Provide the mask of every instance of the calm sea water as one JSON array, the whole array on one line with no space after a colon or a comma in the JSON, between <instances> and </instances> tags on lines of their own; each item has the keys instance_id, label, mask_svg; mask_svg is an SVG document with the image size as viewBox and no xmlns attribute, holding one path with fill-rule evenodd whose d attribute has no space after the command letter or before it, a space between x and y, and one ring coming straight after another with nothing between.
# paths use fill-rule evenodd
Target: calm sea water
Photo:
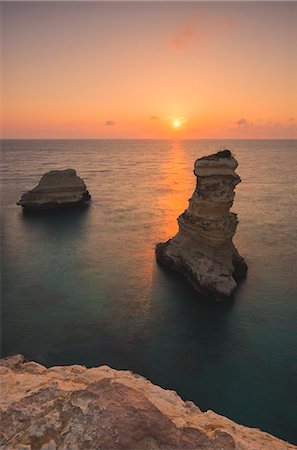
<instances>
[{"instance_id":1,"label":"calm sea water","mask_svg":"<svg viewBox=\"0 0 297 450\"><path fill-rule=\"evenodd\" d=\"M260 428L284 439L297 443L296 419L297 415L296 388L297 365L296 360L297 276L296 195L297 141L170 141L54 140L32 141L3 141L1 174L2 180L2 354L23 353L26 357L46 365L81 364L88 366L107 364L118 369L131 369L163 387L176 390L183 398L193 400L202 410L211 409L246 425ZM243 181L237 188L233 210L237 212L240 222L235 239L237 247L249 264L248 277L229 304L208 303L182 280L161 270L156 263L154 251L156 243L166 240L177 232L176 218L186 207L195 185L193 167L194 159L227 146L234 152L239 162L238 172ZM91 206L86 210L40 216L25 216L15 203L23 192L35 186L43 173L50 169L75 168L84 179L92 196Z\"/></svg>"}]
</instances>

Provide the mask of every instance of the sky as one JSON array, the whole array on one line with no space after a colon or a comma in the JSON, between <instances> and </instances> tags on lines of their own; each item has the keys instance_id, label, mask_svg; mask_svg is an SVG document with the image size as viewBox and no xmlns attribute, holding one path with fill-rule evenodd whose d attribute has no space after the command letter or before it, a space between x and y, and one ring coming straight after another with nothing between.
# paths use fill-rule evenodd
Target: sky
<instances>
[{"instance_id":1,"label":"sky","mask_svg":"<svg viewBox=\"0 0 297 450\"><path fill-rule=\"evenodd\" d=\"M1 130L3 138L112 138L160 139L175 138L189 139L226 138L297 138L297 102L296 98L297 62L296 56L297 32L297 3L284 1L248 2L67 2L8 2L1 2L1 52L2 78Z\"/></svg>"}]
</instances>

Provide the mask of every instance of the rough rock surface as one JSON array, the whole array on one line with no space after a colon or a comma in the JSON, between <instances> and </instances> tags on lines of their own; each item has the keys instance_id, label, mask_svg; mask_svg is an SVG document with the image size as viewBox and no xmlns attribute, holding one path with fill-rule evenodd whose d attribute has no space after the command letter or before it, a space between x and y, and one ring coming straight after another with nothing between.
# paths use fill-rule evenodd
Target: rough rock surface
<instances>
[{"instance_id":1,"label":"rough rock surface","mask_svg":"<svg viewBox=\"0 0 297 450\"><path fill-rule=\"evenodd\" d=\"M175 237L164 243L158 244L156 250L157 258L159 262L183 274L194 286L198 290L213 293L217 299L222 299L230 296L235 289L239 280L245 276L247 270L247 266L243 259L238 253L232 241L238 222L236 214L229 212L235 196L234 188L241 181L239 176L235 173L238 163L229 150L226 150L195 160L194 173L197 178L196 188L190 200L188 209L178 217L179 230Z\"/></svg>"},{"instance_id":2,"label":"rough rock surface","mask_svg":"<svg viewBox=\"0 0 297 450\"><path fill-rule=\"evenodd\" d=\"M25 209L30 210L34 210L58 208L72 206L77 206L84 205L91 197L83 180L76 175L76 171L73 169L67 169L65 170L55 170L45 173L42 177L38 185L33 189L23 194L17 205L21 205Z\"/></svg>"},{"instance_id":3,"label":"rough rock surface","mask_svg":"<svg viewBox=\"0 0 297 450\"><path fill-rule=\"evenodd\" d=\"M0 450L28 450L32 449L53 450L92 450L96 449L109 450L121 449L136 450L210 449L215 450L288 450L296 447L259 430L239 425L224 417L209 411L203 413L191 402L185 402L173 391L165 390L151 383L144 378L127 371L118 371L105 366L87 369L78 365L47 368L35 362L25 362L21 354L0 361L1 388L0 409L0 422L1 426L0 443Z\"/></svg>"}]
</instances>

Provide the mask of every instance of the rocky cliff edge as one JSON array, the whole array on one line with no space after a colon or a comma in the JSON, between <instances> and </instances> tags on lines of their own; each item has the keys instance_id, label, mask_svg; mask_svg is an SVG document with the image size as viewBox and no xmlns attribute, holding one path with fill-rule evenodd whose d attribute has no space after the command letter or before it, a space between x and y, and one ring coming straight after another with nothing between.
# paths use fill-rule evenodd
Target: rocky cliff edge
<instances>
[{"instance_id":1,"label":"rocky cliff edge","mask_svg":"<svg viewBox=\"0 0 297 450\"><path fill-rule=\"evenodd\" d=\"M218 450L285 450L297 448L262 431L239 425L232 421L211 411L202 412L191 402L185 402L173 391L162 389L140 376L127 371L114 370L107 366L96 367L88 369L81 365L61 366L47 368L35 362L25 362L21 354L0 360L1 388L0 404L1 420L0 450L7 450L59 450L117 449L142 450L205 449Z\"/></svg>"}]
</instances>

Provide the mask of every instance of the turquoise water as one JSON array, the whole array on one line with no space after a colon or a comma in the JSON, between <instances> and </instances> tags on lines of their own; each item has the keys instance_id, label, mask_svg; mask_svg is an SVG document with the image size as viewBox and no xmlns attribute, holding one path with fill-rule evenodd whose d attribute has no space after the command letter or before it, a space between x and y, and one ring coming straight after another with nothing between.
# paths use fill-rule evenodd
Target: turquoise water
<instances>
[{"instance_id":1,"label":"turquoise water","mask_svg":"<svg viewBox=\"0 0 297 450\"><path fill-rule=\"evenodd\" d=\"M260 428L284 439L297 443L296 419L297 415L296 388L297 365L296 358L297 277L296 194L297 149L294 141L3 141L1 175L2 181L1 209L2 217L2 354L23 353L26 357L47 365L72 364L77 363L89 366L107 364L118 369L131 369L163 387L176 390L183 398L193 400L202 410L211 409L243 424ZM193 167L194 159L227 146L234 152L239 162L238 172L243 182L237 187L233 210L238 213L240 222L235 239L237 247L249 265L248 277L237 292L233 301L227 304L209 303L180 279L160 269L155 262L154 245L172 236L177 230L176 218L186 207L195 185ZM37 216L25 216L15 203L23 192L35 186L43 173L50 169L74 167L84 179L92 196L91 206L87 210Z\"/></svg>"}]
</instances>

